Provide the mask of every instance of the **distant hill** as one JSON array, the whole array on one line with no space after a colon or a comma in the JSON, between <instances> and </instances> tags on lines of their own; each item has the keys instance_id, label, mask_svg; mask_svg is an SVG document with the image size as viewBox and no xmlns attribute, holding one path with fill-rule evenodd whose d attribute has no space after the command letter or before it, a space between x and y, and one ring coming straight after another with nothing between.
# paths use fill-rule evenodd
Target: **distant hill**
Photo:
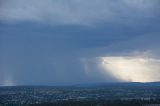
<instances>
[{"instance_id":1,"label":"distant hill","mask_svg":"<svg viewBox=\"0 0 160 106\"><path fill-rule=\"evenodd\" d=\"M160 82L149 82L145 83L137 82L108 82L104 83L104 82L102 83L89 83L81 84L67 85L53 85L55 86L49 85L24 85L10 86L0 86L1 87L5 87L9 88L7 87L12 88L10 87L14 88L13 87L17 88L18 87L22 88L24 87L28 88L26 87L32 88L34 87L39 88L43 88L43 87L47 88L45 87L50 88L54 88L52 87L57 88L65 88L80 87L112 87L121 86L119 87L126 86L155 86L159 87L158 86L160 87Z\"/></svg>"},{"instance_id":2,"label":"distant hill","mask_svg":"<svg viewBox=\"0 0 160 106\"><path fill-rule=\"evenodd\" d=\"M149 82L145 83L137 82L116 82L112 83L95 83L81 84L74 85L71 87L106 87L109 86L107 87L112 86L160 86L160 82Z\"/></svg>"}]
</instances>

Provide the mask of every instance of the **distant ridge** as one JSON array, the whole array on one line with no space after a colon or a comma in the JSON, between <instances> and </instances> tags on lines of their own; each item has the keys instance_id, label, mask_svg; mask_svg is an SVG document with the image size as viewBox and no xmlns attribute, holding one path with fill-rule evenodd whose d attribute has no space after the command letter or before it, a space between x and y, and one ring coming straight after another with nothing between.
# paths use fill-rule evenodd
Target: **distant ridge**
<instances>
[{"instance_id":1,"label":"distant ridge","mask_svg":"<svg viewBox=\"0 0 160 106\"><path fill-rule=\"evenodd\" d=\"M95 83L81 84L73 85L73 87L101 87L114 86L160 86L160 82L144 82L146 83L140 82L112 82L114 83L111 82L109 83Z\"/></svg>"},{"instance_id":2,"label":"distant ridge","mask_svg":"<svg viewBox=\"0 0 160 106\"><path fill-rule=\"evenodd\" d=\"M91 83L79 84L65 85L21 85L7 86L0 86L1 87L37 87L35 88L40 87L59 87L57 88L62 87L67 87L65 88L72 87L103 87L118 86L160 86L160 82L103 82L101 83Z\"/></svg>"}]
</instances>

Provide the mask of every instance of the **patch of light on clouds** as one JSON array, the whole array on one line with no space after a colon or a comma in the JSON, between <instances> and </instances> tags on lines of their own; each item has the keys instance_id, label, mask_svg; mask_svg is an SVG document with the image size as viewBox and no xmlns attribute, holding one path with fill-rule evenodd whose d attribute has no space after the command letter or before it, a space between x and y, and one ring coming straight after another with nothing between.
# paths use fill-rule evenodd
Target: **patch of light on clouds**
<instances>
[{"instance_id":1,"label":"patch of light on clouds","mask_svg":"<svg viewBox=\"0 0 160 106\"><path fill-rule=\"evenodd\" d=\"M2 83L2 86L14 86L15 84L12 77L10 75L6 75L6 77L5 75Z\"/></svg>"},{"instance_id":2,"label":"patch of light on clouds","mask_svg":"<svg viewBox=\"0 0 160 106\"><path fill-rule=\"evenodd\" d=\"M151 57L143 56L109 56L105 57L99 57L99 58L101 61L99 65L103 68L107 75L108 74L109 74L118 79L122 81L133 82L149 82L160 81L160 73L159 75L160 69L160 59Z\"/></svg>"}]
</instances>

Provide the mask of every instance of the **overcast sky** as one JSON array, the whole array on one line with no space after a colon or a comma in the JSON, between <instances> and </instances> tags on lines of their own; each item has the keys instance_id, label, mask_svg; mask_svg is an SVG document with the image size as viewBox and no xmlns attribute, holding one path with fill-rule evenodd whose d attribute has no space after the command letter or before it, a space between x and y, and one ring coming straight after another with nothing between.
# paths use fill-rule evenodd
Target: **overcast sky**
<instances>
[{"instance_id":1,"label":"overcast sky","mask_svg":"<svg viewBox=\"0 0 160 106\"><path fill-rule=\"evenodd\" d=\"M85 83L110 82L130 81L141 82L160 81L160 71L159 73L160 65L160 21L160 0L66 0L0 0L0 85L63 85ZM134 66L138 66L135 70Z\"/></svg>"}]
</instances>

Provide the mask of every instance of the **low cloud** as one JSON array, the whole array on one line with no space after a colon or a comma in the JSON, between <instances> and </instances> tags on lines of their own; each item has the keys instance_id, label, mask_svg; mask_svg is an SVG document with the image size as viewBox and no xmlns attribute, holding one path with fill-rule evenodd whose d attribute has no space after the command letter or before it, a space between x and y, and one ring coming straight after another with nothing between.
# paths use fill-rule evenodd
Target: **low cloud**
<instances>
[{"instance_id":1,"label":"low cloud","mask_svg":"<svg viewBox=\"0 0 160 106\"><path fill-rule=\"evenodd\" d=\"M84 63L85 69L87 72L87 74L92 75L92 74L103 77L105 82L105 78L108 81L128 82L149 82L160 81L160 76L159 72L160 66L160 59L156 56L150 51L143 51L145 52L140 51L138 52L137 51L123 55L121 54L111 55L107 55L105 56L87 59L86 60ZM101 73L101 75L95 74L96 72L99 73ZM94 70L95 68L95 72Z\"/></svg>"},{"instance_id":2,"label":"low cloud","mask_svg":"<svg viewBox=\"0 0 160 106\"><path fill-rule=\"evenodd\" d=\"M160 59L153 58L149 57L133 56L125 56L127 57L120 56L114 57L101 57L102 60L101 65L107 73L109 73L116 78L122 80L122 81L133 82L149 82L160 81L159 68L160 70Z\"/></svg>"},{"instance_id":3,"label":"low cloud","mask_svg":"<svg viewBox=\"0 0 160 106\"><path fill-rule=\"evenodd\" d=\"M103 80L103 81L108 82L106 81L112 82L116 81L117 82L153 82L160 81L160 73L159 75L160 69L160 60L159 58L155 58L150 52L138 52L136 53L130 54L126 56L111 56L99 57L92 59L85 59L87 60L83 61L84 65L84 68L86 72L86 75L91 76L95 79L99 76L104 79ZM102 81L102 79L100 80Z\"/></svg>"}]
</instances>

